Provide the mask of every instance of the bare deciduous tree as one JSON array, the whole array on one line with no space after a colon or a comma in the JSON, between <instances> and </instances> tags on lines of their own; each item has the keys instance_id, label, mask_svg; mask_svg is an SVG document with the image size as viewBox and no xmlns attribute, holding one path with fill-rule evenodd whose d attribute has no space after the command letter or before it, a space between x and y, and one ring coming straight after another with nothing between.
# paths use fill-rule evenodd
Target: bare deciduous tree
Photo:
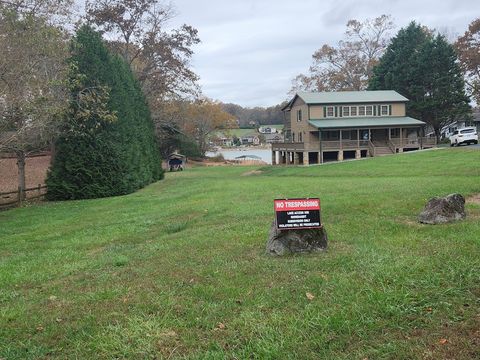
<instances>
[{"instance_id":1,"label":"bare deciduous tree","mask_svg":"<svg viewBox=\"0 0 480 360\"><path fill-rule=\"evenodd\" d=\"M459 57L460 65L465 77L468 90L473 99L476 101L477 105L480 105L480 17L471 22L468 29L463 36L459 37L455 44L455 48Z\"/></svg>"},{"instance_id":2,"label":"bare deciduous tree","mask_svg":"<svg viewBox=\"0 0 480 360\"><path fill-rule=\"evenodd\" d=\"M192 47L199 42L197 30L190 26L184 25L178 29L167 31L167 24L174 14L171 6L162 4L157 0L107 0L93 1L87 0L86 5L86 11L89 20L107 34L107 38L111 39L111 45L128 62L142 85L143 89L149 100L151 107L154 111L157 103L176 95L196 95L199 91L197 84L198 77L190 68L190 61L193 54Z\"/></svg>"},{"instance_id":3,"label":"bare deciduous tree","mask_svg":"<svg viewBox=\"0 0 480 360\"><path fill-rule=\"evenodd\" d=\"M66 102L65 76L66 72L65 60L68 53L68 47L63 34L59 29L47 24L46 12L41 3L33 4L19 1L15 3L0 4L0 78L0 152L12 153L16 155L19 172L19 187L21 191L21 199L24 195L25 183L25 159L29 153L45 149L52 141L64 110Z\"/></svg>"},{"instance_id":4,"label":"bare deciduous tree","mask_svg":"<svg viewBox=\"0 0 480 360\"><path fill-rule=\"evenodd\" d=\"M292 82L291 93L302 90L315 91L362 90L366 89L373 68L388 45L389 32L394 26L390 16L382 15L374 19L368 19L362 22L353 19L347 22L346 41L340 41L336 47L325 44L312 55L313 63L309 70L308 74L299 74Z\"/></svg>"}]
</instances>

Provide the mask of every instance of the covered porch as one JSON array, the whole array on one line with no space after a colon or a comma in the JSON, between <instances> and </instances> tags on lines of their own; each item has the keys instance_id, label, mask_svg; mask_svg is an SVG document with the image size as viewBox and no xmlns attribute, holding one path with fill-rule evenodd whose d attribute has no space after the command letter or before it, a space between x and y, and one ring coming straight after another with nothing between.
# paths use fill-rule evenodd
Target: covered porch
<instances>
[{"instance_id":1,"label":"covered porch","mask_svg":"<svg viewBox=\"0 0 480 360\"><path fill-rule=\"evenodd\" d=\"M321 120L309 122L319 130L311 132L305 137L306 141L301 143L280 143L272 145L272 163L277 165L284 164L301 164L305 165L316 164L332 161L341 161L347 159L358 159L364 157L379 156L434 147L437 139L424 137L424 123L418 120L403 117L399 119L377 119L372 127L372 122L362 124L363 119Z\"/></svg>"}]
</instances>

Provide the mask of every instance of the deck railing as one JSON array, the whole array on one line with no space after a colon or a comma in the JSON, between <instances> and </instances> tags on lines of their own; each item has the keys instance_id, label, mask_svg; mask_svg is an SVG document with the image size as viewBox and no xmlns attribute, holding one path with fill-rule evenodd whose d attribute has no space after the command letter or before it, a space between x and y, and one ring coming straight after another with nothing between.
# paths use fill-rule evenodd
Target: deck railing
<instances>
[{"instance_id":1,"label":"deck railing","mask_svg":"<svg viewBox=\"0 0 480 360\"><path fill-rule=\"evenodd\" d=\"M347 149L351 149L364 148L368 147L368 140L345 140L339 141L322 141L322 149L341 149L339 150Z\"/></svg>"}]
</instances>

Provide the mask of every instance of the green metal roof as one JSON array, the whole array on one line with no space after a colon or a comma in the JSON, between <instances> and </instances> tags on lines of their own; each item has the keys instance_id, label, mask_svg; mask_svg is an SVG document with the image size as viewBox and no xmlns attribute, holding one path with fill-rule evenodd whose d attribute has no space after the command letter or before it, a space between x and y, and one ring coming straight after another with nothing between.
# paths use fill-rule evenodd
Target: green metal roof
<instances>
[{"instance_id":1,"label":"green metal roof","mask_svg":"<svg viewBox=\"0 0 480 360\"><path fill-rule=\"evenodd\" d=\"M376 90L374 91L349 91L327 92L298 92L297 94L306 104L325 104L348 103L368 103L391 102L406 102L409 100L393 90Z\"/></svg>"},{"instance_id":2,"label":"green metal roof","mask_svg":"<svg viewBox=\"0 0 480 360\"><path fill-rule=\"evenodd\" d=\"M380 127L403 126L422 126L426 124L422 121L407 117L358 117L356 118L338 118L332 119L310 120L309 123L319 129L329 129L352 128L367 128Z\"/></svg>"}]
</instances>

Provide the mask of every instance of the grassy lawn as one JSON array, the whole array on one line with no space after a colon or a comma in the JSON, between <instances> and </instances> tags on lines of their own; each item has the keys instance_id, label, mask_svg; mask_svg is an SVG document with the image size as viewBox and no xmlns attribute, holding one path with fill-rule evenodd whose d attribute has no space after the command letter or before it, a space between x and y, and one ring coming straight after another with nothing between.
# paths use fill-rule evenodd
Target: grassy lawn
<instances>
[{"instance_id":1,"label":"grassy lawn","mask_svg":"<svg viewBox=\"0 0 480 360\"><path fill-rule=\"evenodd\" d=\"M182 172L167 174L166 179L128 196L96 200L47 203L0 213L0 359L67 358L87 358L291 359L480 359L480 204L469 201L467 221L439 226L419 225L415 219L429 197L457 192L469 196L480 192L480 151L461 148L430 151L312 167L265 167L249 176L241 176L255 168L235 167L197 168ZM329 251L321 254L272 258L263 253L273 213L273 198L319 196L322 202L322 218L329 236ZM306 296L307 291L315 296L311 301Z\"/></svg>"}]
</instances>

